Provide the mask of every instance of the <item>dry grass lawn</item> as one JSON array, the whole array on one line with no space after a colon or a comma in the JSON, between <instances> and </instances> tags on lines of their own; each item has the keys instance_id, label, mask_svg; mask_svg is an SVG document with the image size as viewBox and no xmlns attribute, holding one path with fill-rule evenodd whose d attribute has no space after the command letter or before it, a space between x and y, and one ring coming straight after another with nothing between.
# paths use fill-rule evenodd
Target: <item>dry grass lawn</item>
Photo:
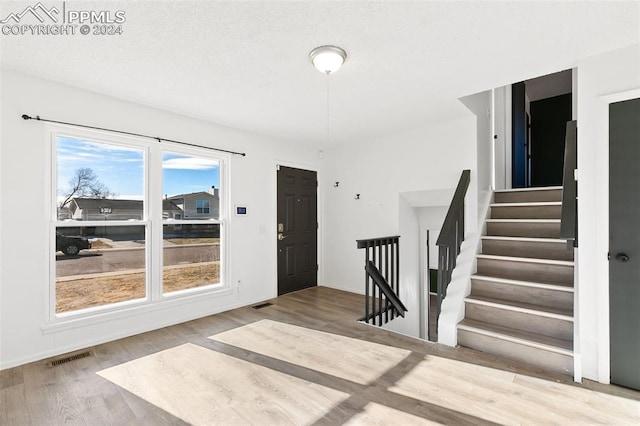
<instances>
[{"instance_id":1,"label":"dry grass lawn","mask_svg":"<svg viewBox=\"0 0 640 426\"><path fill-rule=\"evenodd\" d=\"M217 238L168 238L164 240L170 242L174 244L182 245L187 244L204 244L219 243L221 239Z\"/></svg>"},{"instance_id":2,"label":"dry grass lawn","mask_svg":"<svg viewBox=\"0 0 640 426\"><path fill-rule=\"evenodd\" d=\"M135 272L117 275L94 276L72 280L57 281L56 286L56 312L60 313L142 298L145 298L145 272ZM163 272L164 293L199 287L219 282L219 262L207 262L203 263L166 267Z\"/></svg>"},{"instance_id":3,"label":"dry grass lawn","mask_svg":"<svg viewBox=\"0 0 640 426\"><path fill-rule=\"evenodd\" d=\"M97 240L92 241L91 246L92 244L92 249L108 249L113 247L109 244L101 240L97 239Z\"/></svg>"}]
</instances>

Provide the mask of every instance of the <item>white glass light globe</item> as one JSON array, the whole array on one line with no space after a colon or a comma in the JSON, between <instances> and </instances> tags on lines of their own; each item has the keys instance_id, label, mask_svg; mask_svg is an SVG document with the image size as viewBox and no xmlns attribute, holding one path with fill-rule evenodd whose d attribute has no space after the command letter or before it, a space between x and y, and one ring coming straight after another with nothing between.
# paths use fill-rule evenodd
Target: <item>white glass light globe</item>
<instances>
[{"instance_id":1,"label":"white glass light globe","mask_svg":"<svg viewBox=\"0 0 640 426\"><path fill-rule=\"evenodd\" d=\"M321 46L310 52L310 57L313 64L319 71L328 75L337 71L343 64L346 58L346 52L342 49L335 46Z\"/></svg>"}]
</instances>

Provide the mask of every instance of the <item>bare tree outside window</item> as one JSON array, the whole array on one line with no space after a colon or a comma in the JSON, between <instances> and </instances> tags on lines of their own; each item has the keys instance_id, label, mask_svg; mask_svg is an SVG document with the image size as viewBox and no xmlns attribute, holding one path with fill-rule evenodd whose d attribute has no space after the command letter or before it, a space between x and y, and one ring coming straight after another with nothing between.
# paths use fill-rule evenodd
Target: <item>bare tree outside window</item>
<instances>
[{"instance_id":1,"label":"bare tree outside window","mask_svg":"<svg viewBox=\"0 0 640 426\"><path fill-rule=\"evenodd\" d=\"M110 191L109 187L99 180L94 171L90 168L80 168L75 171L74 176L70 179L68 189L63 193L64 198L59 207L63 208L75 197L109 198L116 196L116 194Z\"/></svg>"}]
</instances>

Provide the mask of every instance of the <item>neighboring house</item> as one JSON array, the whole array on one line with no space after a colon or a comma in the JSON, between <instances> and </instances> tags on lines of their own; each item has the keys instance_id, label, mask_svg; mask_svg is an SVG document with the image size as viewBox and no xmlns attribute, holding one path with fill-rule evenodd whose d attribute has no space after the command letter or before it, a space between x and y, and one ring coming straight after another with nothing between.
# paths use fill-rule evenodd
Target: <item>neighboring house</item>
<instances>
[{"instance_id":1,"label":"neighboring house","mask_svg":"<svg viewBox=\"0 0 640 426\"><path fill-rule=\"evenodd\" d=\"M170 200L165 199L163 202L163 219L179 219L183 216L183 212L182 208Z\"/></svg>"},{"instance_id":2,"label":"neighboring house","mask_svg":"<svg viewBox=\"0 0 640 426\"><path fill-rule=\"evenodd\" d=\"M185 194L181 194L169 197L164 201L168 200L174 203L184 211L184 216L181 218L187 220L198 219L215 219L219 218L219 207L220 203L219 198L219 189L212 187L209 192L203 191Z\"/></svg>"},{"instance_id":3,"label":"neighboring house","mask_svg":"<svg viewBox=\"0 0 640 426\"><path fill-rule=\"evenodd\" d=\"M139 200L86 198L78 197L72 199L67 207L62 208L59 213L62 217L77 220L89 221L102 220L143 220L143 201ZM163 218L179 218L182 214L182 209L172 201L164 199L163 202Z\"/></svg>"},{"instance_id":4,"label":"neighboring house","mask_svg":"<svg viewBox=\"0 0 640 426\"><path fill-rule=\"evenodd\" d=\"M58 215L58 219L61 220L68 220L72 219L73 214L70 209L69 204L65 205L67 206L62 207L58 207L57 213Z\"/></svg>"}]
</instances>

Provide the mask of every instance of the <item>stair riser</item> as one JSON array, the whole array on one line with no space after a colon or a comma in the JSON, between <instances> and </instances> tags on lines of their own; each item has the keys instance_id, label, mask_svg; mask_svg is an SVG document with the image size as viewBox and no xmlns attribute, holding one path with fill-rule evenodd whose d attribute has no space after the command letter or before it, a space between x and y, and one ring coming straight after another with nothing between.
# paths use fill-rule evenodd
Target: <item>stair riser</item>
<instances>
[{"instance_id":1,"label":"stair riser","mask_svg":"<svg viewBox=\"0 0 640 426\"><path fill-rule=\"evenodd\" d=\"M572 310L573 306L574 292L552 290L541 288L523 286L484 280L480 280L472 278L472 286L471 295L476 296L539 305L568 310Z\"/></svg>"},{"instance_id":2,"label":"stair riser","mask_svg":"<svg viewBox=\"0 0 640 426\"><path fill-rule=\"evenodd\" d=\"M508 223L504 222L500 223L493 223L489 222L486 224L487 230L487 235L492 236L532 237L533 238L559 238L560 232L560 223Z\"/></svg>"},{"instance_id":3,"label":"stair riser","mask_svg":"<svg viewBox=\"0 0 640 426\"><path fill-rule=\"evenodd\" d=\"M511 328L565 340L573 340L573 322L565 320L516 311L509 310L496 307L467 302L465 305L465 318L501 326L507 326Z\"/></svg>"},{"instance_id":4,"label":"stair riser","mask_svg":"<svg viewBox=\"0 0 640 426\"><path fill-rule=\"evenodd\" d=\"M483 335L466 330L458 330L458 344L478 350L529 364L543 369L547 371L551 371L567 375L573 375L573 357L532 347Z\"/></svg>"},{"instance_id":5,"label":"stair riser","mask_svg":"<svg viewBox=\"0 0 640 426\"><path fill-rule=\"evenodd\" d=\"M491 207L491 218L496 219L561 219L561 206L557 205L553 205L551 206L495 206Z\"/></svg>"},{"instance_id":6,"label":"stair riser","mask_svg":"<svg viewBox=\"0 0 640 426\"><path fill-rule=\"evenodd\" d=\"M561 260L574 261L573 250L567 250L566 243L519 241L495 240L482 240L482 253L486 254L507 256L520 257L543 259Z\"/></svg>"},{"instance_id":7,"label":"stair riser","mask_svg":"<svg viewBox=\"0 0 640 426\"><path fill-rule=\"evenodd\" d=\"M532 202L547 202L562 201L562 192L561 188L556 190L545 190L533 191L535 190L512 192L495 192L495 203L509 203Z\"/></svg>"},{"instance_id":8,"label":"stair riser","mask_svg":"<svg viewBox=\"0 0 640 426\"><path fill-rule=\"evenodd\" d=\"M500 260L477 258L477 271L479 275L503 278L524 281L529 281L543 283L566 285L572 285L574 275L573 266L556 265L522 262L515 262L507 260Z\"/></svg>"}]
</instances>

